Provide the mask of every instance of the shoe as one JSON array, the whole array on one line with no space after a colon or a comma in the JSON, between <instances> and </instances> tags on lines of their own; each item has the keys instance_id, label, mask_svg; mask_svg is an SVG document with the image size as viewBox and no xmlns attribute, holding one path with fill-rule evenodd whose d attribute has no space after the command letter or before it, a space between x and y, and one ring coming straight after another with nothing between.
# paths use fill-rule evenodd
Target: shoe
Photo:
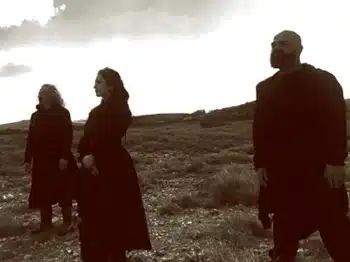
<instances>
[{"instance_id":1,"label":"shoe","mask_svg":"<svg viewBox=\"0 0 350 262\"><path fill-rule=\"evenodd\" d=\"M52 231L53 227L53 225L43 226L45 225L40 225L40 227L36 229L34 229L30 232L33 234L38 234L46 232L48 232Z\"/></svg>"},{"instance_id":2,"label":"shoe","mask_svg":"<svg viewBox=\"0 0 350 262\"><path fill-rule=\"evenodd\" d=\"M49 226L43 227L42 226L38 229L32 230L32 233L35 241L44 242L48 241L51 237L53 235L53 231L54 227L53 226Z\"/></svg>"},{"instance_id":3,"label":"shoe","mask_svg":"<svg viewBox=\"0 0 350 262\"><path fill-rule=\"evenodd\" d=\"M277 261L278 257L277 253L275 248L271 248L268 252L269 258L270 256L271 261Z\"/></svg>"},{"instance_id":4,"label":"shoe","mask_svg":"<svg viewBox=\"0 0 350 262\"><path fill-rule=\"evenodd\" d=\"M275 248L271 248L273 249L270 249L268 253L269 253L269 258L270 256L271 261L278 262L294 262L295 260L295 258L285 257L279 256L277 253L276 249Z\"/></svg>"},{"instance_id":5,"label":"shoe","mask_svg":"<svg viewBox=\"0 0 350 262\"><path fill-rule=\"evenodd\" d=\"M74 227L73 224L69 223L63 223L58 229L58 234L59 236L63 236L70 232L74 231Z\"/></svg>"}]
</instances>

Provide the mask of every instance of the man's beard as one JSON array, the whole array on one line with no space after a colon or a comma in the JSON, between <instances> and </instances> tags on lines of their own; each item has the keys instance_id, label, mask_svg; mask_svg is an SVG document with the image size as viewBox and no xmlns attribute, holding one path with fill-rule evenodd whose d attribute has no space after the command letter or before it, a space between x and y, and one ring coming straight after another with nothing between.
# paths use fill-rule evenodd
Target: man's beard
<instances>
[{"instance_id":1,"label":"man's beard","mask_svg":"<svg viewBox=\"0 0 350 262\"><path fill-rule=\"evenodd\" d=\"M276 68L280 69L287 66L292 65L296 62L297 58L297 56L296 52L292 52L287 54L282 51L273 51L270 56L270 63L272 67L272 68Z\"/></svg>"}]
</instances>

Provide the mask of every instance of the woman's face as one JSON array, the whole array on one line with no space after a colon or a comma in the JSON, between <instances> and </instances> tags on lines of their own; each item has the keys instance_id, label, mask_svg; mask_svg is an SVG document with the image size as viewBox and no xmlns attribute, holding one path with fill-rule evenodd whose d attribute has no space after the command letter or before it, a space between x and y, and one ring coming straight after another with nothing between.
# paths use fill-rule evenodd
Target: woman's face
<instances>
[{"instance_id":1,"label":"woman's face","mask_svg":"<svg viewBox=\"0 0 350 262\"><path fill-rule=\"evenodd\" d=\"M39 102L43 107L48 108L51 106L52 101L54 98L54 94L53 94L51 89L45 86L40 89L38 97L39 101Z\"/></svg>"},{"instance_id":2,"label":"woman's face","mask_svg":"<svg viewBox=\"0 0 350 262\"><path fill-rule=\"evenodd\" d=\"M97 98L98 97L106 98L110 93L111 91L111 87L107 85L106 81L105 80L99 73L96 78L94 87Z\"/></svg>"}]
</instances>

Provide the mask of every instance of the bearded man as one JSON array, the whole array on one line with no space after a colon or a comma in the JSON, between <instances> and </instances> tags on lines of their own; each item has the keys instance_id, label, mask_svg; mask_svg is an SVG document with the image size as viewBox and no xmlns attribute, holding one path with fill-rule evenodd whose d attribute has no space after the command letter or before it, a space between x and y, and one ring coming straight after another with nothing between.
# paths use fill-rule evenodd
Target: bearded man
<instances>
[{"instance_id":1,"label":"bearded man","mask_svg":"<svg viewBox=\"0 0 350 262\"><path fill-rule=\"evenodd\" d=\"M349 203L345 185L345 171L344 164L347 154L346 110L342 87L334 75L327 71L316 68L309 64L300 62L300 56L303 49L301 38L298 34L292 31L283 31L275 36L273 40L270 61L272 67L278 69L277 73L258 84L256 90L257 98L253 125L254 163L261 188L259 205L261 217L267 218L266 213L273 214L273 224L274 246L269 255L276 261L294 261L297 253L299 240L318 230L322 238L324 245L335 262L341 262L350 261L350 222L347 216Z\"/></svg>"}]
</instances>

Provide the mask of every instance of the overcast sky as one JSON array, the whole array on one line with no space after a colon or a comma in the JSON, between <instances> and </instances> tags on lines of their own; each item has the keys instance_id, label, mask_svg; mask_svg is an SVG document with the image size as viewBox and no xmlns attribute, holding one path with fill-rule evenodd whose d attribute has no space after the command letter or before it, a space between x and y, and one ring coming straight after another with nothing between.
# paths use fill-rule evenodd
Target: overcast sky
<instances>
[{"instance_id":1,"label":"overcast sky","mask_svg":"<svg viewBox=\"0 0 350 262\"><path fill-rule=\"evenodd\" d=\"M295 30L302 36L304 45L302 60L332 72L342 84L346 97L350 95L348 65L350 55L347 51L350 43L347 33L350 25L348 17L348 2L341 0L326 1L320 0L296 1L272 0L215 0L168 0L88 1L88 6L85 0L56 0L56 6L67 5L54 19L49 20L55 13L52 0L1 0L0 5L0 25L20 25L23 19L37 19L44 27L27 24L6 30L0 30L0 86L1 90L0 103L1 110L9 113L0 115L0 123L27 119L35 108L37 93L42 83L54 83L61 91L74 119L85 119L90 109L98 103L93 91L93 83L97 70L106 66L111 66L120 72L131 95L130 104L134 115L170 112L191 112L200 109L214 109L244 103L255 99L255 87L258 82L274 73L269 64L270 44L275 34L285 29Z\"/></svg>"},{"instance_id":2,"label":"overcast sky","mask_svg":"<svg viewBox=\"0 0 350 262\"><path fill-rule=\"evenodd\" d=\"M177 37L192 37L215 30L222 21L232 16L232 12L239 1L221 0L133 0L124 1L104 0L92 0L87 2L83 0L65 0L51 1L35 0L35 4L17 0L13 0L6 8L0 11L0 23L8 25L15 25L19 26L11 29L11 34L7 35L8 29L0 31L0 35L5 42L6 48L15 46L31 39L35 42L70 41L88 42L116 36L116 35L136 38L155 35L161 35ZM35 20L46 27L31 27L26 24L20 25L24 18ZM17 12L18 6L23 6L22 12ZM9 13L16 14L9 17ZM245 7L240 4L240 8Z\"/></svg>"}]
</instances>

